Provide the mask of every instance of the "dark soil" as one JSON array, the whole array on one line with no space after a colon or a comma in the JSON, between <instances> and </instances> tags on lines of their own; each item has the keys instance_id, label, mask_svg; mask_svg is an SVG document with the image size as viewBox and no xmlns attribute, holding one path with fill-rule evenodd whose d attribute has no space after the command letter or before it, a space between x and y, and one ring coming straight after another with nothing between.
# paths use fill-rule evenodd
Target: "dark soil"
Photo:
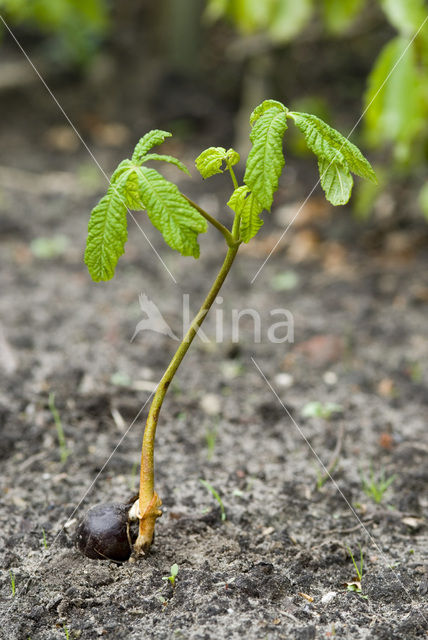
<instances>
[{"instance_id":1,"label":"dark soil","mask_svg":"<svg viewBox=\"0 0 428 640\"><path fill-rule=\"evenodd\" d=\"M164 507L150 556L134 565L85 559L73 546L73 535L85 509L98 502L126 501L137 487L139 451L151 383L157 383L177 344L171 338L145 331L129 342L141 315L137 297L142 291L157 304L175 332L181 333L182 293L189 293L191 310L195 311L221 263L225 248L215 229L202 238L199 263L170 251L140 213L138 221L177 282L173 280L135 224L130 220L128 245L113 282L93 284L81 260L89 212L104 189L86 152L59 145L53 126L62 122L46 101L20 96L6 114L0 147L1 339L0 343L1 499L1 638L22 640L179 638L196 640L219 638L255 640L281 638L304 640L331 638L406 640L426 637L428 576L426 566L428 355L426 308L428 298L427 227L412 216L412 194L403 194L399 227L387 215L367 225L357 224L346 207L335 213L315 194L252 285L252 279L285 227L290 202L293 213L315 182L315 162L290 159L274 211L254 244L253 256L244 248L223 290L224 342L215 344L214 312L203 327L212 342L195 341L164 404L157 435L156 480ZM265 334L271 308L287 307L294 316L295 343L271 344ZM205 183L182 178L181 189L200 202L204 187L212 192L206 207L221 212L231 187L220 177ZM110 148L95 136L90 146L107 173L128 153L138 134L130 130L128 140ZM233 344L229 326L232 310L252 307L262 315L262 341L254 344L251 321L241 323L240 344ZM70 241L57 257L42 260L29 246L33 239L64 234ZM395 477L379 504L364 492L361 474L369 475ZM336 402L344 411L327 419L302 417L302 410L309 401ZM62 463L57 430L47 402L51 391L62 420L68 456ZM359 562L360 546L365 560L360 594L346 588L356 578L349 549ZM169 150L191 163L200 150L171 142ZM332 480L318 482L339 441L341 445ZM218 505L199 479L204 478L221 494L227 518L223 523ZM295 288L277 291L275 275L292 270ZM180 566L175 588L165 579L174 562ZM379 204L390 212L389 192Z\"/></svg>"}]
</instances>

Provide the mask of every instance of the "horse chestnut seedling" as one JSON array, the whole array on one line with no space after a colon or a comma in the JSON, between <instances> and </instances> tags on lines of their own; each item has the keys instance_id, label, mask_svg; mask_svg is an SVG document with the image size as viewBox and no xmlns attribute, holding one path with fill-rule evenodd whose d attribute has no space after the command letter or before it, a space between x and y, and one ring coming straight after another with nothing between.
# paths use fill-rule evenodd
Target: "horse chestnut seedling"
<instances>
[{"instance_id":1,"label":"horse chestnut seedling","mask_svg":"<svg viewBox=\"0 0 428 640\"><path fill-rule=\"evenodd\" d=\"M79 550L89 558L98 559L106 559L121 562L128 560L131 554L133 545L137 536L134 524L129 519L129 504L119 503L97 504L89 509L79 526L76 533L76 544Z\"/></svg>"},{"instance_id":2,"label":"horse chestnut seedling","mask_svg":"<svg viewBox=\"0 0 428 640\"><path fill-rule=\"evenodd\" d=\"M149 152L172 134L158 129L147 132L138 142L131 157L121 162L113 173L106 193L92 211L88 227L85 262L94 282L111 280L127 239L127 209L143 209L170 247L185 256L200 257L198 234L207 231L207 221L222 234L228 248L223 263L203 303L190 325L155 390L147 417L142 446L139 494L129 515L120 505L100 506L89 512L78 533L78 548L92 558L128 559L132 545L134 558L147 554L154 539L155 522L161 515L162 501L155 490L154 475L154 449L157 424L164 399L176 372L210 309L214 303L238 253L239 245L250 242L264 224L259 215L265 210L270 211L284 162L283 151L283 137L288 127L287 120L291 119L305 137L308 148L317 155L321 185L332 205L343 205L349 200L353 183L351 172L376 182L374 171L357 147L337 131L314 115L291 111L278 100L268 99L256 107L250 117L252 147L247 159L243 184L239 185L233 167L241 160L236 150L219 147L210 147L202 152L194 162L203 179L228 170L234 189L227 203L234 216L232 225L228 227L180 192L179 188L145 163L154 160L171 163L189 175L189 171L178 158ZM137 334L143 324L176 338L152 302L142 311L150 317L137 325ZM131 520L138 521L138 537L131 543L129 525ZM264 375L253 359L254 366Z\"/></svg>"}]
</instances>

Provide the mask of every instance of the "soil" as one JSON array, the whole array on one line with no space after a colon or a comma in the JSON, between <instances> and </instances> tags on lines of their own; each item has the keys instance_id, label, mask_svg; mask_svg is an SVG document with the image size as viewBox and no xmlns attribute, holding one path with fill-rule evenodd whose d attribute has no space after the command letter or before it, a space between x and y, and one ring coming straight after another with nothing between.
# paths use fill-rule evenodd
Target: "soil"
<instances>
[{"instance_id":1,"label":"soil","mask_svg":"<svg viewBox=\"0 0 428 640\"><path fill-rule=\"evenodd\" d=\"M156 445L156 486L164 505L150 556L134 564L89 560L74 548L73 535L86 509L97 502L126 501L137 488L139 451L149 395L177 346L172 338L144 330L130 341L142 314L137 301L141 292L155 302L175 333L181 334L182 294L190 294L190 307L195 312L225 254L222 239L213 228L201 240L201 259L196 263L169 250L140 213L137 219L167 269L131 219L126 252L111 283L93 284L81 259L89 213L105 187L85 150L72 148L57 127L63 123L48 98L21 95L9 103L0 144L0 288L2 293L0 346L1 492L1 637L10 640L183 638L187 639L346 639L409 640L426 637L428 577L426 559L428 359L426 305L428 300L427 227L412 215L412 194L404 193L400 205L391 190L379 201L379 217L366 225L356 222L347 207L333 212L317 190L253 283L252 279L315 181L315 161L291 159L274 207L250 253L244 246L222 292L223 297L203 327L211 342L196 341L178 373L162 410ZM139 133L131 129L98 128L89 145L107 173L128 153ZM220 176L204 183L179 177L181 189L227 221L223 203L230 186ZM272 344L267 336L271 310L286 307L294 316L294 343ZM262 318L262 340L254 342L252 320L242 320L239 344L231 341L231 310L255 309ZM371 473L394 479L378 504L363 488ZM303 409L312 401L340 404L341 410L327 418L302 416ZM32 240L61 235L69 242L53 241L58 255L43 259ZM169 150L190 164L201 149L171 141ZM64 432L66 449L59 447L58 432L47 400L53 391ZM214 321L221 307L224 319L224 341L216 344ZM220 494L227 519L222 520L220 506L199 479L206 479ZM360 593L350 553L360 563L360 548L364 561ZM180 567L174 586L166 579L174 562ZM331 469L333 480L324 477L320 461Z\"/></svg>"}]
</instances>

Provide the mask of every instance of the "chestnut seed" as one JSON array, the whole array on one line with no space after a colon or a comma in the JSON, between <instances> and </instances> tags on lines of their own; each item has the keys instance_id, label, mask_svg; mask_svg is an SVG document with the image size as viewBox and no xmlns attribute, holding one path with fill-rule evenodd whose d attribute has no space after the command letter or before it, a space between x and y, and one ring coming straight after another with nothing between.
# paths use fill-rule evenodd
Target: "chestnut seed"
<instances>
[{"instance_id":1,"label":"chestnut seed","mask_svg":"<svg viewBox=\"0 0 428 640\"><path fill-rule=\"evenodd\" d=\"M104 504L98 504L90 508L76 531L75 543L78 549L89 558L98 559L106 559L121 562L128 560L132 551L132 546L136 539L137 535L135 524L130 522L128 517L129 505L122 503L108 503Z\"/></svg>"}]
</instances>

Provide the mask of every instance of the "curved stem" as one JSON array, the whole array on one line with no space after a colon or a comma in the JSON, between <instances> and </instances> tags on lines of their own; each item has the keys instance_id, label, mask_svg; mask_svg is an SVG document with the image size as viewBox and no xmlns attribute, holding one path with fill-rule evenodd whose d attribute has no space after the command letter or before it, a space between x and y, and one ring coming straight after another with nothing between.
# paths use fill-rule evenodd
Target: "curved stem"
<instances>
[{"instance_id":1,"label":"curved stem","mask_svg":"<svg viewBox=\"0 0 428 640\"><path fill-rule=\"evenodd\" d=\"M186 195L182 194L185 199L209 222L222 233L229 247L231 247L236 243L231 233L225 226L194 202Z\"/></svg>"},{"instance_id":2,"label":"curved stem","mask_svg":"<svg viewBox=\"0 0 428 640\"><path fill-rule=\"evenodd\" d=\"M199 328L202 324L220 289L232 265L238 251L240 242L234 239L234 244L229 248L222 266L209 292L172 359L157 388L150 407L145 428L142 447L139 498L138 504L139 534L134 546L134 553L138 555L148 550L152 542L156 518L162 514L159 509L161 502L154 489L154 444L157 424L162 404L168 388L179 366L187 352Z\"/></svg>"}]
</instances>

